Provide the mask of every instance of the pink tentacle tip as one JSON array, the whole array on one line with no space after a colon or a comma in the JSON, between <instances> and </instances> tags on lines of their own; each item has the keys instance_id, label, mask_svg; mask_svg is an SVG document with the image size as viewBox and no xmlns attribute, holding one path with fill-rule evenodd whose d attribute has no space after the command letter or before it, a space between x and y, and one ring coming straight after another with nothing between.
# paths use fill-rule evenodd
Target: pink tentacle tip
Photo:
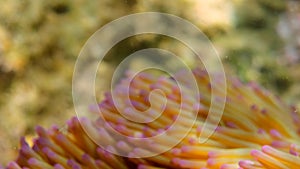
<instances>
[{"instance_id":1,"label":"pink tentacle tip","mask_svg":"<svg viewBox=\"0 0 300 169\"><path fill-rule=\"evenodd\" d=\"M197 133L201 133L202 131L202 126L200 124L198 127L197 125L196 131Z\"/></svg>"},{"instance_id":2,"label":"pink tentacle tip","mask_svg":"<svg viewBox=\"0 0 300 169\"><path fill-rule=\"evenodd\" d=\"M208 151L208 156L209 158L213 158L216 157L217 153L217 152L210 151L209 153Z\"/></svg>"},{"instance_id":3,"label":"pink tentacle tip","mask_svg":"<svg viewBox=\"0 0 300 169\"><path fill-rule=\"evenodd\" d=\"M68 161L67 159L67 165L71 167L73 168L71 169L81 169L81 168L73 159L69 159Z\"/></svg>"},{"instance_id":4,"label":"pink tentacle tip","mask_svg":"<svg viewBox=\"0 0 300 169\"><path fill-rule=\"evenodd\" d=\"M13 161L14 162L11 162L9 163L7 168L9 169L12 168L20 168L18 164L17 163ZM1 168L1 167L0 166L0 168Z\"/></svg>"},{"instance_id":5,"label":"pink tentacle tip","mask_svg":"<svg viewBox=\"0 0 300 169\"><path fill-rule=\"evenodd\" d=\"M299 153L294 150L290 149L289 153L292 155L297 156L298 158L299 154Z\"/></svg>"},{"instance_id":6,"label":"pink tentacle tip","mask_svg":"<svg viewBox=\"0 0 300 169\"><path fill-rule=\"evenodd\" d=\"M116 126L116 130L120 132L122 132L126 130L127 128L127 127L121 124L119 124Z\"/></svg>"},{"instance_id":7,"label":"pink tentacle tip","mask_svg":"<svg viewBox=\"0 0 300 169\"><path fill-rule=\"evenodd\" d=\"M212 166L216 164L216 160L212 158L209 158L207 161L207 165L210 166Z\"/></svg>"},{"instance_id":8,"label":"pink tentacle tip","mask_svg":"<svg viewBox=\"0 0 300 169\"><path fill-rule=\"evenodd\" d=\"M177 148L175 148L171 150L171 152L172 154L177 156L181 154L181 149Z\"/></svg>"},{"instance_id":9,"label":"pink tentacle tip","mask_svg":"<svg viewBox=\"0 0 300 169\"><path fill-rule=\"evenodd\" d=\"M265 146L261 146L263 147L261 148L263 152L268 152L273 148L268 145L263 145Z\"/></svg>"},{"instance_id":10,"label":"pink tentacle tip","mask_svg":"<svg viewBox=\"0 0 300 169\"><path fill-rule=\"evenodd\" d=\"M198 103L194 103L192 107L194 109L192 110L199 111L204 109L204 108L202 104Z\"/></svg>"},{"instance_id":11,"label":"pink tentacle tip","mask_svg":"<svg viewBox=\"0 0 300 169\"><path fill-rule=\"evenodd\" d=\"M170 161L174 164L179 164L180 159L178 158L174 158Z\"/></svg>"},{"instance_id":12,"label":"pink tentacle tip","mask_svg":"<svg viewBox=\"0 0 300 169\"><path fill-rule=\"evenodd\" d=\"M132 152L129 152L127 156L130 158L136 158L136 154Z\"/></svg>"},{"instance_id":13,"label":"pink tentacle tip","mask_svg":"<svg viewBox=\"0 0 300 169\"><path fill-rule=\"evenodd\" d=\"M185 153L191 151L192 148L188 146L182 146L181 149L183 153Z\"/></svg>"},{"instance_id":14,"label":"pink tentacle tip","mask_svg":"<svg viewBox=\"0 0 300 169\"><path fill-rule=\"evenodd\" d=\"M56 156L56 155L52 150L47 147L46 147L41 150L44 152L51 160L51 158L55 158Z\"/></svg>"},{"instance_id":15,"label":"pink tentacle tip","mask_svg":"<svg viewBox=\"0 0 300 169\"><path fill-rule=\"evenodd\" d=\"M147 166L140 164L139 164L137 168L138 169L147 169Z\"/></svg>"},{"instance_id":16,"label":"pink tentacle tip","mask_svg":"<svg viewBox=\"0 0 300 169\"><path fill-rule=\"evenodd\" d=\"M254 162L249 160L243 160L239 161L239 166L242 167L248 167L254 165Z\"/></svg>"},{"instance_id":17,"label":"pink tentacle tip","mask_svg":"<svg viewBox=\"0 0 300 169\"><path fill-rule=\"evenodd\" d=\"M122 148L126 147L126 143L123 141L118 141L116 145L118 148Z\"/></svg>"},{"instance_id":18,"label":"pink tentacle tip","mask_svg":"<svg viewBox=\"0 0 300 169\"><path fill-rule=\"evenodd\" d=\"M85 161L90 161L91 159L91 157L87 154L86 153L82 155L82 160Z\"/></svg>"},{"instance_id":19,"label":"pink tentacle tip","mask_svg":"<svg viewBox=\"0 0 300 169\"><path fill-rule=\"evenodd\" d=\"M258 157L259 154L261 154L261 151L257 150L251 150L250 154L254 157Z\"/></svg>"},{"instance_id":20,"label":"pink tentacle tip","mask_svg":"<svg viewBox=\"0 0 300 169\"><path fill-rule=\"evenodd\" d=\"M271 137L272 136L276 138L282 138L282 137L281 133L277 130L275 129L274 129L270 130Z\"/></svg>"},{"instance_id":21,"label":"pink tentacle tip","mask_svg":"<svg viewBox=\"0 0 300 169\"><path fill-rule=\"evenodd\" d=\"M179 166L181 166L182 167L187 165L189 163L187 161L183 160L179 160L178 162Z\"/></svg>"},{"instance_id":22,"label":"pink tentacle tip","mask_svg":"<svg viewBox=\"0 0 300 169\"><path fill-rule=\"evenodd\" d=\"M295 144L291 144L290 147L289 153L295 156L299 156L300 154L297 150L297 148Z\"/></svg>"},{"instance_id":23,"label":"pink tentacle tip","mask_svg":"<svg viewBox=\"0 0 300 169\"><path fill-rule=\"evenodd\" d=\"M198 143L198 139L196 138L190 137L192 138L189 138L188 142L192 145L196 145Z\"/></svg>"},{"instance_id":24,"label":"pink tentacle tip","mask_svg":"<svg viewBox=\"0 0 300 169\"><path fill-rule=\"evenodd\" d=\"M252 111L254 111L258 110L258 106L254 104L252 105L250 106L252 107L250 107Z\"/></svg>"},{"instance_id":25,"label":"pink tentacle tip","mask_svg":"<svg viewBox=\"0 0 300 169\"><path fill-rule=\"evenodd\" d=\"M38 160L35 158L31 158L27 161L29 165L34 165L38 164Z\"/></svg>"},{"instance_id":26,"label":"pink tentacle tip","mask_svg":"<svg viewBox=\"0 0 300 169\"><path fill-rule=\"evenodd\" d=\"M110 145L106 147L106 150L111 153L114 153L118 151L115 149L116 148Z\"/></svg>"},{"instance_id":27,"label":"pink tentacle tip","mask_svg":"<svg viewBox=\"0 0 300 169\"><path fill-rule=\"evenodd\" d=\"M228 121L230 122L226 122L226 125L230 128L237 128L237 126L234 122Z\"/></svg>"},{"instance_id":28,"label":"pink tentacle tip","mask_svg":"<svg viewBox=\"0 0 300 169\"><path fill-rule=\"evenodd\" d=\"M157 134L162 134L167 130L160 128L162 129L158 129L157 131Z\"/></svg>"},{"instance_id":29,"label":"pink tentacle tip","mask_svg":"<svg viewBox=\"0 0 300 169\"><path fill-rule=\"evenodd\" d=\"M220 166L220 169L228 169L233 168L228 164L224 164Z\"/></svg>"},{"instance_id":30,"label":"pink tentacle tip","mask_svg":"<svg viewBox=\"0 0 300 169\"><path fill-rule=\"evenodd\" d=\"M266 134L266 131L265 130L260 128L259 130L258 128L258 134Z\"/></svg>"},{"instance_id":31,"label":"pink tentacle tip","mask_svg":"<svg viewBox=\"0 0 300 169\"><path fill-rule=\"evenodd\" d=\"M60 133L56 135L57 140L61 141L61 142L65 141L65 136L62 134Z\"/></svg>"},{"instance_id":32,"label":"pink tentacle tip","mask_svg":"<svg viewBox=\"0 0 300 169\"><path fill-rule=\"evenodd\" d=\"M281 148L285 148L289 147L289 145L290 143L284 141L276 140L272 142L271 145L272 147Z\"/></svg>"},{"instance_id":33,"label":"pink tentacle tip","mask_svg":"<svg viewBox=\"0 0 300 169\"><path fill-rule=\"evenodd\" d=\"M265 115L267 114L267 110L265 108L261 110L261 112L264 116Z\"/></svg>"},{"instance_id":34,"label":"pink tentacle tip","mask_svg":"<svg viewBox=\"0 0 300 169\"><path fill-rule=\"evenodd\" d=\"M25 137L21 137L20 142L21 147L29 147L29 145L26 140Z\"/></svg>"},{"instance_id":35,"label":"pink tentacle tip","mask_svg":"<svg viewBox=\"0 0 300 169\"><path fill-rule=\"evenodd\" d=\"M59 164L55 164L54 167L54 169L64 169L64 167L63 166Z\"/></svg>"},{"instance_id":36,"label":"pink tentacle tip","mask_svg":"<svg viewBox=\"0 0 300 169\"><path fill-rule=\"evenodd\" d=\"M35 129L36 133L40 136L44 136L46 132L45 132L44 128L38 125L35 127Z\"/></svg>"}]
</instances>

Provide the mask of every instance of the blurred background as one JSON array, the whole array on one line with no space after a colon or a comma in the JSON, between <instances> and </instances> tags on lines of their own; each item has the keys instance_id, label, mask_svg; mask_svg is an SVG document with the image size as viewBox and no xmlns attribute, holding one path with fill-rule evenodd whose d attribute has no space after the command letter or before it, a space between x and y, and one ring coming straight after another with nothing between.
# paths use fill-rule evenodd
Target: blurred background
<instances>
[{"instance_id":1,"label":"blurred background","mask_svg":"<svg viewBox=\"0 0 300 169\"><path fill-rule=\"evenodd\" d=\"M75 114L72 101L72 77L75 61L83 45L92 34L103 25L122 16L138 12L153 11L169 13L179 16L191 22L200 28L209 38L217 49L228 72L237 75L244 81L256 81L283 98L286 102L300 106L300 1L284 0L188 0L167 1L155 0L101 0L97 1L69 0L36 1L32 0L0 0L0 7L0 150L1 154L0 164L5 164L10 160L14 159L17 152L19 137L23 135L28 138L34 137L34 126L39 125L46 127L56 124L63 130L65 121ZM167 37L151 35L131 37L116 45L107 55L104 59L101 70L108 76L100 79L101 85L97 87L100 100L103 92L109 88L111 76L117 64L128 55L138 50L151 47L156 47L168 50L182 57L190 66L194 66L190 51L183 45ZM140 66L143 61L136 61Z\"/></svg>"}]
</instances>

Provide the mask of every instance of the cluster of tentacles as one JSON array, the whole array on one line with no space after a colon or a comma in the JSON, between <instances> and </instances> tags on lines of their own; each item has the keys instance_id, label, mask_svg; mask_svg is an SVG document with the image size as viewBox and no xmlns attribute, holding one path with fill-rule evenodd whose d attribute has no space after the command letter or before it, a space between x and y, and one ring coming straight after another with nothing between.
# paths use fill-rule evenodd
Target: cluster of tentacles
<instances>
[{"instance_id":1,"label":"cluster of tentacles","mask_svg":"<svg viewBox=\"0 0 300 169\"><path fill-rule=\"evenodd\" d=\"M280 99L271 94L254 83L242 84L237 78L227 77L227 91L225 107L222 118L219 124L214 133L205 143L199 143L197 138L201 132L209 132L210 128L202 130L204 122L208 115L211 99L211 84L207 72L196 68L193 72L198 85L200 96L200 101L187 97L183 98L174 79L167 77L156 77L146 73L139 74L131 81L124 79L114 90L116 99L112 100L112 93L107 94L105 99L95 108L91 110L102 115L106 120L90 120L86 118L71 118L67 124L68 128L67 132L62 132L55 126L47 130L40 127L35 128L38 136L33 142L33 146L29 146L25 139L21 138L21 146L18 158L8 164L7 169L19 169L23 168L42 169L126 169L132 168L145 169L159 169L166 168L175 169L184 168L195 169L206 168L210 169L217 168L227 169L232 168L254 169L259 168L277 169L292 168L300 168L300 129L300 116L296 109L283 103ZM160 117L149 123L136 123L122 117L115 104L119 105L126 115L138 119L146 119L150 117L157 117L156 111L160 111L160 104L166 96L167 102ZM171 130L164 139L157 139L151 142L140 143L134 142L130 138L145 138L158 135L169 129L176 118L181 125ZM158 151L177 141L188 129L189 131L181 141L169 150L158 155L144 158L135 158L135 155ZM159 89L165 93L157 93L152 95L154 102L149 102L149 93L154 89ZM130 85L130 102L125 98L124 87ZM109 127L129 138L124 140L113 134ZM196 104L198 105L196 122L191 113ZM119 156L109 152L127 152L126 157ZM187 86L183 90L192 93ZM144 111L151 106L153 111ZM188 126L192 123L193 127L189 130ZM179 112L181 118L177 119ZM216 91L217 95L222 93Z\"/></svg>"}]
</instances>

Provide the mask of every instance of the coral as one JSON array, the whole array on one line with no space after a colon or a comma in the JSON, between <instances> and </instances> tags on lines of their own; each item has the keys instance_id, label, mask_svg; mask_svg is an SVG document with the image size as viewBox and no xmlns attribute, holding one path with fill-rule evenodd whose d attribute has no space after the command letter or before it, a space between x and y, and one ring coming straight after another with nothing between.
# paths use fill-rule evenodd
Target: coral
<instances>
[{"instance_id":1,"label":"coral","mask_svg":"<svg viewBox=\"0 0 300 169\"><path fill-rule=\"evenodd\" d=\"M184 86L178 87L173 79L165 76L159 78L146 73L138 74L131 82L128 78L122 80L111 93L106 94L106 98L97 106L90 109L94 112L101 113L105 120L90 120L86 118L73 118L68 121L68 129L65 133L55 126L47 130L40 127L35 128L39 138L33 139L33 147L29 146L22 137L21 146L17 160L8 164L7 169L16 169L25 168L42 169L53 168L57 169L70 168L87 168L124 169L128 168L149 169L172 168L220 168L224 169L237 168L294 168L300 168L300 138L299 134L300 124L300 114L296 109L285 104L280 99L253 82L244 85L236 78L230 76L227 80L227 90L226 103L222 118L213 135L204 143L198 143L197 138L201 132L205 133L213 129L202 130L212 100L211 86L207 72L195 68L193 72L200 92L200 101L196 100L191 97L194 92L188 88L190 82L186 81ZM168 100L162 115L154 121L145 124L133 122L122 117L113 102L112 94L116 94L114 100L127 116L142 120L157 115L163 97L163 93L157 93L151 96L155 101L150 103L154 111L149 112L145 111L150 106L149 94L152 89L161 89ZM145 158L130 158L137 154L142 154L161 149L177 141L180 136L187 131L189 124L193 123L191 112L199 106L197 119L192 128L180 143L169 150L159 155ZM138 137L146 138L160 134L169 129L172 130L167 135L167 139L150 142L145 142L138 144L131 139L121 140L110 131L107 126L110 126L120 133L133 138ZM123 157L112 154L107 151L129 152L127 157ZM180 125L174 129L169 128L181 112L179 121ZM129 85L130 102L125 98L124 88ZM129 108L131 104L138 110L144 110L143 114ZM189 97L179 94L182 92L190 93ZM216 96L222 96L221 91L217 89ZM186 78L181 73L178 78ZM177 108L183 104L181 111ZM212 78L219 77L216 73ZM93 135L93 140L87 134ZM101 144L101 148L96 142ZM212 101L218 102L218 99Z\"/></svg>"},{"instance_id":2,"label":"coral","mask_svg":"<svg viewBox=\"0 0 300 169\"><path fill-rule=\"evenodd\" d=\"M255 81L272 90L282 95L288 91L295 84L290 75L288 66L286 66L287 60L284 56L284 41L279 35L278 31L282 31L278 27L279 19L284 15L288 8L288 1L278 0L273 1L267 0L258 0L248 1L240 0L235 2L233 13L233 27L223 34L213 38L213 40L218 46L222 46L224 50L221 54L225 64L230 65L230 68L235 70L240 78L244 81ZM287 32L293 32L290 28ZM270 70L270 65L272 65Z\"/></svg>"}]
</instances>

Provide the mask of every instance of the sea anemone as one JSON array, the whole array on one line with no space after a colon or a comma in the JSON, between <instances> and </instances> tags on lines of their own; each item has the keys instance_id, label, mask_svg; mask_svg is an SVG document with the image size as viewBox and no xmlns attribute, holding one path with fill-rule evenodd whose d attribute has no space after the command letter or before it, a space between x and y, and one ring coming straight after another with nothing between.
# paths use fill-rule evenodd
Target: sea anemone
<instances>
[{"instance_id":1,"label":"sea anemone","mask_svg":"<svg viewBox=\"0 0 300 169\"><path fill-rule=\"evenodd\" d=\"M128 78L121 81L111 93L106 94L105 99L95 108L90 110L100 114L103 118L96 120L74 117L67 122L68 130L62 133L56 125L47 130L36 126L38 137L34 140L31 148L22 137L18 158L8 164L7 169L19 169L23 168L42 169L85 169L89 168L96 169L123 169L136 168L140 169L185 168L193 169L206 168L220 168L224 169L235 168L251 169L258 168L280 169L287 168L300 168L300 160L299 156L300 150L300 116L296 108L285 104L280 99L253 82L246 84L241 83L237 78L231 77L227 78L227 89L226 102L222 118L216 129L209 127L203 131L203 126L208 114L211 103L211 88L210 79L206 71L196 68L193 73L198 85L200 96L200 101L180 95L181 90L174 79L166 76L157 78L148 73L142 73L136 76L132 81ZM180 112L182 116L178 120L180 125L167 134L167 139L141 143L135 142L130 139L122 140L117 136L113 134L109 127L122 134L131 138L145 138L158 135L169 129L178 116L180 105L184 105ZM148 123L136 123L123 117L114 104L118 104L127 116L137 119L146 119L150 117L157 117L159 111L162 98L168 98L161 115L153 121ZM145 154L152 151L156 152L177 141L187 130L190 123L194 124L187 134L181 141L169 150L155 156L139 158L134 155ZM214 130L214 134L204 143L198 142L199 133L209 132L209 130ZM156 101L150 103L149 94L154 89L159 89L164 92L150 96ZM126 99L123 87L130 85L129 97L130 101ZM197 104L197 117L195 124L191 112ZM126 158L109 152L127 152ZM189 93L194 93L189 90L188 81L182 89ZM218 90L215 95L223 95ZM155 107L150 111L145 111L150 107ZM143 114L136 110L144 111Z\"/></svg>"}]
</instances>

